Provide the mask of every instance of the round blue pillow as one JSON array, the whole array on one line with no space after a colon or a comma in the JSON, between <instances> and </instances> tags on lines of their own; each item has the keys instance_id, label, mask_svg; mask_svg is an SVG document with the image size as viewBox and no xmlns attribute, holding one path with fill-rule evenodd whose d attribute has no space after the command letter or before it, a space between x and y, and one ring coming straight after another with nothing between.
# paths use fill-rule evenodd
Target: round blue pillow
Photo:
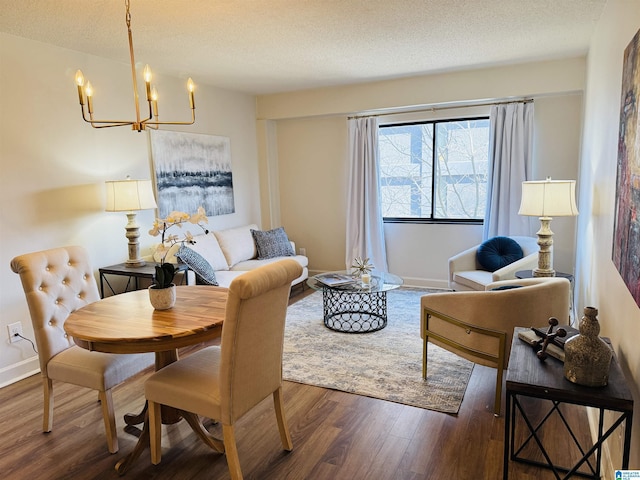
<instances>
[{"instance_id":1,"label":"round blue pillow","mask_svg":"<svg viewBox=\"0 0 640 480\"><path fill-rule=\"evenodd\" d=\"M519 244L514 240L510 238L502 236L498 236L487 240L480 245L477 250L476 257L479 264L487 271L493 272L510 264L524 257L523 251Z\"/></svg>"}]
</instances>

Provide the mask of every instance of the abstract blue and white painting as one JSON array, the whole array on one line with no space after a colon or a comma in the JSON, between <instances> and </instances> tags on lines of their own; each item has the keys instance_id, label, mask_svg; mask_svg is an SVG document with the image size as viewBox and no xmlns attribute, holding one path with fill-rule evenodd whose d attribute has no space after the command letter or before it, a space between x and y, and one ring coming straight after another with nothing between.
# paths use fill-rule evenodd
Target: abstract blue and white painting
<instances>
[{"instance_id":1,"label":"abstract blue and white painting","mask_svg":"<svg viewBox=\"0 0 640 480\"><path fill-rule=\"evenodd\" d=\"M207 216L214 216L235 213L234 203L230 141L229 137L156 130L150 132L151 155L154 168L159 218L166 218L173 210L194 214L200 206L204 206Z\"/></svg>"}]
</instances>

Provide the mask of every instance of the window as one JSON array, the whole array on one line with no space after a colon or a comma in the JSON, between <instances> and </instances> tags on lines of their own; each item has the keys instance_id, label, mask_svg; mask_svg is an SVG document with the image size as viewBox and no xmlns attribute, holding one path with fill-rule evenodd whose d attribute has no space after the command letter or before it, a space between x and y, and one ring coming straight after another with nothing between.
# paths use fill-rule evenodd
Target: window
<instances>
[{"instance_id":1,"label":"window","mask_svg":"<svg viewBox=\"0 0 640 480\"><path fill-rule=\"evenodd\" d=\"M485 213L488 163L489 118L474 118L379 126L379 144L382 209L384 221L467 221L482 222Z\"/></svg>"}]
</instances>

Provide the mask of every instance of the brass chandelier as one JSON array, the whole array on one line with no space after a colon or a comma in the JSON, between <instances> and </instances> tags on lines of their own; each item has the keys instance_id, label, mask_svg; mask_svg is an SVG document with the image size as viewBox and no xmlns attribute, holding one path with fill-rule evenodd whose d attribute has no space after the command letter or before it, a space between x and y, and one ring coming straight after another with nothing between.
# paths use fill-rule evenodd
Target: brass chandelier
<instances>
[{"instance_id":1,"label":"brass chandelier","mask_svg":"<svg viewBox=\"0 0 640 480\"><path fill-rule=\"evenodd\" d=\"M132 129L140 132L148 128L157 129L159 125L192 125L195 121L195 109L194 92L195 86L193 80L189 78L187 84L191 114L191 121L159 121L158 116L157 91L155 87L151 85L152 74L149 65L144 66L143 74L146 90L146 99L149 110L146 118L141 119L133 45L131 26L130 0L125 0L126 12L125 22L127 26L130 58L136 116L135 121L117 120L95 120L93 114L93 88L90 82L86 80L81 70L77 70L75 78L83 120L89 123L95 128L104 128L131 125Z\"/></svg>"}]
</instances>

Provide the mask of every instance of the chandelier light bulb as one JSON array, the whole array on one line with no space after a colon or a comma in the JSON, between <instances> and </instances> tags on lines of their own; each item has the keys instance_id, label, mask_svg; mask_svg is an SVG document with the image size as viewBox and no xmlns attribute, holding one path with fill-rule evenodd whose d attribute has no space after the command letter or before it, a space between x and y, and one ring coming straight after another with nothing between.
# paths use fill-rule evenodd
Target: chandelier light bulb
<instances>
[{"instance_id":1,"label":"chandelier light bulb","mask_svg":"<svg viewBox=\"0 0 640 480\"><path fill-rule=\"evenodd\" d=\"M85 79L81 70L77 70L75 77L76 84L80 87L84 86Z\"/></svg>"},{"instance_id":2,"label":"chandelier light bulb","mask_svg":"<svg viewBox=\"0 0 640 480\"><path fill-rule=\"evenodd\" d=\"M155 86L154 85L151 89L151 100L153 101L157 101L158 99L158 94L157 90Z\"/></svg>"},{"instance_id":3,"label":"chandelier light bulb","mask_svg":"<svg viewBox=\"0 0 640 480\"><path fill-rule=\"evenodd\" d=\"M150 68L148 64L146 64L143 71L143 76L146 83L150 83L150 82L152 78L152 73Z\"/></svg>"},{"instance_id":4,"label":"chandelier light bulb","mask_svg":"<svg viewBox=\"0 0 640 480\"><path fill-rule=\"evenodd\" d=\"M187 87L190 93L193 93L195 89L195 85L192 79L192 78L189 77L187 83Z\"/></svg>"}]
</instances>

